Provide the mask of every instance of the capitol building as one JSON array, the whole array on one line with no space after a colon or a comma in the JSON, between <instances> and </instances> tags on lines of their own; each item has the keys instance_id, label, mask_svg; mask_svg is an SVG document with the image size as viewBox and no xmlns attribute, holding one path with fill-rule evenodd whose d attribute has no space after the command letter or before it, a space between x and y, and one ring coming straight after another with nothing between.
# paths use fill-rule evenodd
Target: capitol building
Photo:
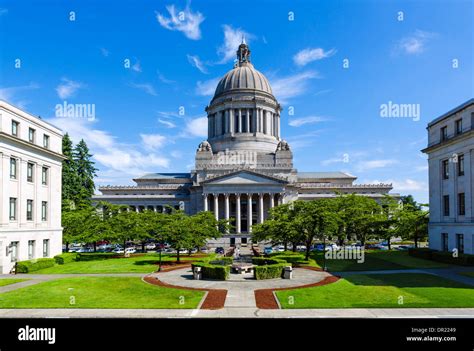
<instances>
[{"instance_id":1,"label":"capitol building","mask_svg":"<svg viewBox=\"0 0 474 351\"><path fill-rule=\"evenodd\" d=\"M94 195L94 202L105 201L115 204L127 205L133 210L167 211L171 207L193 214L202 211L212 211L217 219L233 219L234 231L211 243L211 245L224 245L247 244L250 239L252 225L263 222L268 217L268 210L277 205L295 200L312 200L335 197L337 192L347 194L354 193L379 200L393 188L390 184L353 184L357 177L343 172L298 172L294 167L291 145L282 138L280 124L281 107L274 95L267 78L252 66L248 44L243 41L237 51L237 59L233 69L224 75L217 85L214 96L206 108L208 124L208 139L200 143L196 151L194 169L188 173L151 173L134 179L136 186L103 186L99 188L101 195Z\"/></svg>"}]
</instances>

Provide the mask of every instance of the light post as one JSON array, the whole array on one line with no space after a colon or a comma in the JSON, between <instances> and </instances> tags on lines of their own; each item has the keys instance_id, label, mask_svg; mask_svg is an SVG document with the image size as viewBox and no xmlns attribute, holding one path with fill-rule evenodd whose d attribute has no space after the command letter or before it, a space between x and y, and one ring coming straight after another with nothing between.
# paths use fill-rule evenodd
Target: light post
<instances>
[{"instance_id":1,"label":"light post","mask_svg":"<svg viewBox=\"0 0 474 351\"><path fill-rule=\"evenodd\" d=\"M159 245L159 266L157 271L160 272L162 269L161 264L162 266L162 253L163 245L161 242Z\"/></svg>"}]
</instances>

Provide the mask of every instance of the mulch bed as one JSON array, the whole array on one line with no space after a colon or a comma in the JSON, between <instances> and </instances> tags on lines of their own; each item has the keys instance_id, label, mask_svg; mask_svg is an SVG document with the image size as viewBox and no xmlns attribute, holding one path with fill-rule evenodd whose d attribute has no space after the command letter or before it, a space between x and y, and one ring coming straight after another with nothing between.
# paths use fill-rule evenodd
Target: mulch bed
<instances>
[{"instance_id":1,"label":"mulch bed","mask_svg":"<svg viewBox=\"0 0 474 351\"><path fill-rule=\"evenodd\" d=\"M321 286L334 283L340 279L340 277L332 275L318 282L294 287L290 287L270 289L263 289L255 290L255 296L257 308L264 309L279 309L279 306L273 293L275 291L284 290L288 290ZM319 268L313 267L300 267L302 268L317 271L323 271Z\"/></svg>"},{"instance_id":2,"label":"mulch bed","mask_svg":"<svg viewBox=\"0 0 474 351\"><path fill-rule=\"evenodd\" d=\"M194 288L179 286L168 284L154 277L147 276L143 278L146 282L151 284L169 288L175 288L177 289L188 290L207 291L208 293L203 303L200 308L203 309L220 309L224 307L224 305L227 293L227 290L223 289L214 289ZM166 271L170 271L187 267L191 267L191 264L182 264L162 270L162 272Z\"/></svg>"}]
</instances>

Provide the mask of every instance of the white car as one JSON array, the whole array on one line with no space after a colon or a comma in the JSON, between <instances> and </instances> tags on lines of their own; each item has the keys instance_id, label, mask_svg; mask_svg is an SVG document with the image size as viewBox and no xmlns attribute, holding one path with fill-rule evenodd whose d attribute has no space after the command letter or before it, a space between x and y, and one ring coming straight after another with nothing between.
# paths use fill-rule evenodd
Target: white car
<instances>
[{"instance_id":1,"label":"white car","mask_svg":"<svg viewBox=\"0 0 474 351\"><path fill-rule=\"evenodd\" d=\"M124 252L123 248L119 247L118 247L113 250L111 251L114 253L119 253L117 254L123 253L124 253Z\"/></svg>"},{"instance_id":2,"label":"white car","mask_svg":"<svg viewBox=\"0 0 474 351\"><path fill-rule=\"evenodd\" d=\"M126 254L131 254L136 253L136 249L132 247L128 248L126 248L125 251Z\"/></svg>"},{"instance_id":3,"label":"white car","mask_svg":"<svg viewBox=\"0 0 474 351\"><path fill-rule=\"evenodd\" d=\"M146 245L146 249L149 250L153 250L157 247L156 246L154 243L150 243Z\"/></svg>"}]
</instances>

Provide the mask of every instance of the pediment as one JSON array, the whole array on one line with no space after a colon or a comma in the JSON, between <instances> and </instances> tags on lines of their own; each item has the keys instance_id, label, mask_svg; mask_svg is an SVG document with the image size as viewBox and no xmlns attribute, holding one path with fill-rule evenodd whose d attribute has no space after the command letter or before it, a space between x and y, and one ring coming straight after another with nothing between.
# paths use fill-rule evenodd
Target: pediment
<instances>
[{"instance_id":1,"label":"pediment","mask_svg":"<svg viewBox=\"0 0 474 351\"><path fill-rule=\"evenodd\" d=\"M240 185L267 184L265 185L272 184L279 185L288 183L286 181L278 178L267 175L261 174L256 172L246 171L238 171L223 175L210 179L206 180L202 183L209 185L225 185L229 184Z\"/></svg>"}]
</instances>

